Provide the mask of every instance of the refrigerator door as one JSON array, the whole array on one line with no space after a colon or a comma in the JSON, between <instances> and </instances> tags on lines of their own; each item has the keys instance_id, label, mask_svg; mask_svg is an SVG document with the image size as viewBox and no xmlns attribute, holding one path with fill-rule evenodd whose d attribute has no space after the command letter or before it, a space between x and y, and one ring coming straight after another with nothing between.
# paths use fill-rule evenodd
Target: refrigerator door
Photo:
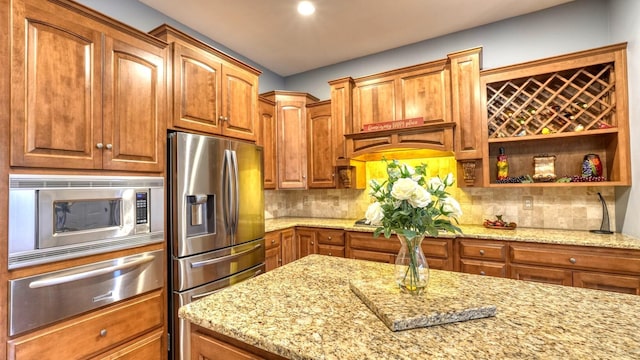
<instances>
[{"instance_id":1,"label":"refrigerator door","mask_svg":"<svg viewBox=\"0 0 640 360\"><path fill-rule=\"evenodd\" d=\"M234 244L238 244L264 237L265 228L264 223L263 158L262 148L249 143L237 142L232 141L230 144L230 149L235 155L236 164L235 175L237 178L237 185L231 189L233 201L237 206L233 211L231 220L233 224L233 240Z\"/></svg>"},{"instance_id":2,"label":"refrigerator door","mask_svg":"<svg viewBox=\"0 0 640 360\"><path fill-rule=\"evenodd\" d=\"M172 133L169 142L170 188L170 210L173 221L171 225L172 247L172 254L176 257L182 257L230 246L231 242L230 221L223 216L227 211L224 207L224 199L228 196L223 179L223 168L225 160L225 151L228 147L229 141L211 137L181 133Z\"/></svg>"}]
</instances>

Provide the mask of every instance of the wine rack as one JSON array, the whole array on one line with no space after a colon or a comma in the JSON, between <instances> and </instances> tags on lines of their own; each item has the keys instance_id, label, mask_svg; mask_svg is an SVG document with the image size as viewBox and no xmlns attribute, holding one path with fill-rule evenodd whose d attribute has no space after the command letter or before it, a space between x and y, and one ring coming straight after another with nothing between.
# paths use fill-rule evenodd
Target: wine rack
<instances>
[{"instance_id":1,"label":"wine rack","mask_svg":"<svg viewBox=\"0 0 640 360\"><path fill-rule=\"evenodd\" d=\"M585 131L612 127L615 110L615 90L614 63L606 63L497 82L487 84L486 90L488 98L487 105L489 138L496 138Z\"/></svg>"},{"instance_id":2,"label":"wine rack","mask_svg":"<svg viewBox=\"0 0 640 360\"><path fill-rule=\"evenodd\" d=\"M631 186L627 79L626 58L626 44L624 43L499 68L481 71L480 78L482 111L485 131L482 135L486 145L483 157L483 185L492 187L513 186L588 186L596 182L601 186ZM539 156L555 156L556 181L539 181L504 184L497 179L497 156L503 147L509 159L509 178L530 178L534 173L534 157ZM586 179L580 178L583 159L586 154L598 154L603 164L603 176Z\"/></svg>"}]
</instances>

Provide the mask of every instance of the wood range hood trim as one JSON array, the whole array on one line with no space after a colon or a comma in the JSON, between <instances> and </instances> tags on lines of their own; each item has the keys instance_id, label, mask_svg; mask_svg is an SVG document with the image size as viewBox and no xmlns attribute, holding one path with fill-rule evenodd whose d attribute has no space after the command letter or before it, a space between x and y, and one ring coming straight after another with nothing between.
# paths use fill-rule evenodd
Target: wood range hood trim
<instances>
[{"instance_id":1,"label":"wood range hood trim","mask_svg":"<svg viewBox=\"0 0 640 360\"><path fill-rule=\"evenodd\" d=\"M454 128L456 124L452 122L445 122L441 123L429 124L413 127L387 130L345 134L345 138L347 150L347 158L355 160L368 157L376 153L394 150L435 150L434 154L449 155L453 155L454 147Z\"/></svg>"}]
</instances>

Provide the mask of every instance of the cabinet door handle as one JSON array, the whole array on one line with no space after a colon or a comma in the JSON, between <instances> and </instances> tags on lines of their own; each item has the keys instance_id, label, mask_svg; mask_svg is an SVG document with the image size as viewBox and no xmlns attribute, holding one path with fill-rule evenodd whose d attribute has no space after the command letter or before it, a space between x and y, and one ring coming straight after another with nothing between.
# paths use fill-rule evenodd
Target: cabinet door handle
<instances>
[{"instance_id":1,"label":"cabinet door handle","mask_svg":"<svg viewBox=\"0 0 640 360\"><path fill-rule=\"evenodd\" d=\"M328 240L332 240L332 237L330 236L329 235Z\"/></svg>"},{"instance_id":2,"label":"cabinet door handle","mask_svg":"<svg viewBox=\"0 0 640 360\"><path fill-rule=\"evenodd\" d=\"M222 116L219 116L219 119L222 123L225 119L224 116L220 115Z\"/></svg>"},{"instance_id":3,"label":"cabinet door handle","mask_svg":"<svg viewBox=\"0 0 640 360\"><path fill-rule=\"evenodd\" d=\"M112 144L107 144L106 147L106 149L111 150L113 148Z\"/></svg>"},{"instance_id":4,"label":"cabinet door handle","mask_svg":"<svg viewBox=\"0 0 640 360\"><path fill-rule=\"evenodd\" d=\"M100 337L105 337L107 334L107 330L105 329L101 329L99 333Z\"/></svg>"},{"instance_id":5,"label":"cabinet door handle","mask_svg":"<svg viewBox=\"0 0 640 360\"><path fill-rule=\"evenodd\" d=\"M481 249L479 252L480 255L484 255L485 253L485 251Z\"/></svg>"},{"instance_id":6,"label":"cabinet door handle","mask_svg":"<svg viewBox=\"0 0 640 360\"><path fill-rule=\"evenodd\" d=\"M571 257L569 260L570 263L575 264L577 261L575 258Z\"/></svg>"},{"instance_id":7,"label":"cabinet door handle","mask_svg":"<svg viewBox=\"0 0 640 360\"><path fill-rule=\"evenodd\" d=\"M328 255L331 256L332 256L332 253L330 251Z\"/></svg>"},{"instance_id":8,"label":"cabinet door handle","mask_svg":"<svg viewBox=\"0 0 640 360\"><path fill-rule=\"evenodd\" d=\"M101 143L97 143L96 146L96 148L101 149L105 146Z\"/></svg>"},{"instance_id":9,"label":"cabinet door handle","mask_svg":"<svg viewBox=\"0 0 640 360\"><path fill-rule=\"evenodd\" d=\"M314 245L314 242L312 240L311 245Z\"/></svg>"},{"instance_id":10,"label":"cabinet door handle","mask_svg":"<svg viewBox=\"0 0 640 360\"><path fill-rule=\"evenodd\" d=\"M273 245L275 243L275 239L272 239L271 242Z\"/></svg>"},{"instance_id":11,"label":"cabinet door handle","mask_svg":"<svg viewBox=\"0 0 640 360\"><path fill-rule=\"evenodd\" d=\"M486 275L486 272L484 271L480 271L480 275Z\"/></svg>"}]
</instances>

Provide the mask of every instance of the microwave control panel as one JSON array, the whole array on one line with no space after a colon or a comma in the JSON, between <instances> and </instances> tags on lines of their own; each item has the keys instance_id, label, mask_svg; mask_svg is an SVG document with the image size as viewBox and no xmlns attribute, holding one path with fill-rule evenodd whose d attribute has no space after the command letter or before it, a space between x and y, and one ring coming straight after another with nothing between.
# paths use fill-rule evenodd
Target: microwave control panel
<instances>
[{"instance_id":1,"label":"microwave control panel","mask_svg":"<svg viewBox=\"0 0 640 360\"><path fill-rule=\"evenodd\" d=\"M148 192L136 192L136 224L144 224L148 223Z\"/></svg>"}]
</instances>

